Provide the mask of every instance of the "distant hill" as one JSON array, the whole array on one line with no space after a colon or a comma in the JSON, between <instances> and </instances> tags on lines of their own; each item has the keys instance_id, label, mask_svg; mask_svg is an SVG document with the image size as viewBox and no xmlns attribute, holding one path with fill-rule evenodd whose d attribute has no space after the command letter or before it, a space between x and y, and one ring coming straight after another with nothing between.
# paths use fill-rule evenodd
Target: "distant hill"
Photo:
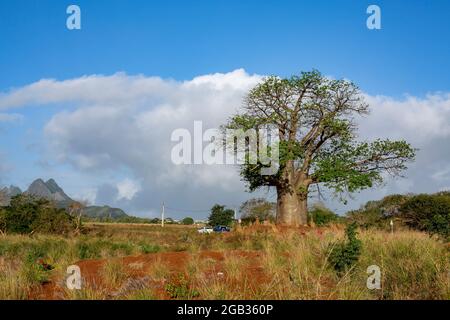
<instances>
[{"instance_id":1,"label":"distant hill","mask_svg":"<svg viewBox=\"0 0 450 320\"><path fill-rule=\"evenodd\" d=\"M76 202L75 200L71 199L57 183L53 178L45 182L41 179L37 179L32 182L28 188L24 193L53 201L58 207L67 209L72 204ZM130 217L122 210L118 208L114 208L107 206L88 206L83 209L83 215L90 218L97 219L122 219ZM5 206L9 205L10 199L14 196L21 194L23 192L20 188L13 186L1 188L0 191L1 195L0 200L0 206Z\"/></svg>"},{"instance_id":2,"label":"distant hill","mask_svg":"<svg viewBox=\"0 0 450 320\"><path fill-rule=\"evenodd\" d=\"M90 218L102 219L106 218L115 219L120 219L129 217L124 211L118 208L112 208L108 206L89 206L83 209L83 215L84 215Z\"/></svg>"},{"instance_id":3,"label":"distant hill","mask_svg":"<svg viewBox=\"0 0 450 320\"><path fill-rule=\"evenodd\" d=\"M0 206L8 206L11 198L22 193L22 190L19 188L15 186L11 185L11 186L0 189L0 195L1 193L0 200Z\"/></svg>"}]
</instances>

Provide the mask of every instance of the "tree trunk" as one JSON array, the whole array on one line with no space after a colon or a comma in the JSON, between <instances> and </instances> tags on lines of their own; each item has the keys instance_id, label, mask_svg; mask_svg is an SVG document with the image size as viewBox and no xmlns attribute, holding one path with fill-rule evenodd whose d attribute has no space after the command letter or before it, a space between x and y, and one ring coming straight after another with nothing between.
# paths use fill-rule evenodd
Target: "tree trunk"
<instances>
[{"instance_id":1,"label":"tree trunk","mask_svg":"<svg viewBox=\"0 0 450 320\"><path fill-rule=\"evenodd\" d=\"M289 192L284 190L277 190L277 216L276 220L277 224L284 225L290 225L294 226L305 225L307 224L307 197L300 197L297 193L293 192Z\"/></svg>"}]
</instances>

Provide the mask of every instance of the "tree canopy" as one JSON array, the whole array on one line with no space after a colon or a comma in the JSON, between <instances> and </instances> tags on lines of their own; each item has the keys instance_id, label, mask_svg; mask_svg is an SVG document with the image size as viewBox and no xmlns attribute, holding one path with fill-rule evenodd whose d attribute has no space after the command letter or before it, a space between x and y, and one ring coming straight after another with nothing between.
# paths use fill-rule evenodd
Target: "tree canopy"
<instances>
[{"instance_id":1,"label":"tree canopy","mask_svg":"<svg viewBox=\"0 0 450 320\"><path fill-rule=\"evenodd\" d=\"M338 80L327 78L314 69L289 78L269 76L249 91L245 99L243 109L228 121L225 127L229 129L258 129L268 125L277 127L279 143L279 169L275 175L262 175L260 169L268 166L259 161L255 163L246 162L241 167L241 175L251 191L264 186L275 187L278 195L277 204L277 222L288 224L306 224L307 199L310 186L320 184L338 194L344 199L343 195L371 187L383 181L384 172L397 177L406 167L406 163L415 158L415 149L404 140L394 141L390 140L360 141L357 135L357 117L368 115L369 108L360 90L354 83L342 79Z\"/></svg>"},{"instance_id":2,"label":"tree canopy","mask_svg":"<svg viewBox=\"0 0 450 320\"><path fill-rule=\"evenodd\" d=\"M229 226L232 224L234 217L234 211L230 209L226 209L225 206L224 206L216 204L211 208L211 213L208 220L209 225L214 226L222 225L223 226Z\"/></svg>"}]
</instances>

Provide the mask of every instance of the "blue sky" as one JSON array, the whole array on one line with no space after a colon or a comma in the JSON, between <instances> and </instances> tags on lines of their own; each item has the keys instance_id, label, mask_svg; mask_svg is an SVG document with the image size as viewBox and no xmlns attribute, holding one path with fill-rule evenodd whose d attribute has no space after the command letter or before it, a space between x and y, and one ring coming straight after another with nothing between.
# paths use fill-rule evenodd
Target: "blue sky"
<instances>
[{"instance_id":1,"label":"blue sky","mask_svg":"<svg viewBox=\"0 0 450 320\"><path fill-rule=\"evenodd\" d=\"M66 79L92 73L107 74L122 71L133 74L157 75L166 78L189 79L199 74L228 71L243 67L250 73L288 75L299 70L317 68L326 74L350 78L370 93L396 95L407 93L418 94L447 89L449 79L450 33L450 2L441 0L429 1L357 1L353 0L325 1L138 1L92 1L19 0L0 2L0 37L1 41L0 60L0 87L4 90L44 78ZM65 28L66 8L71 3L77 3L82 11L82 31L70 31ZM382 31L372 31L365 27L367 5L377 3L382 8Z\"/></svg>"},{"instance_id":2,"label":"blue sky","mask_svg":"<svg viewBox=\"0 0 450 320\"><path fill-rule=\"evenodd\" d=\"M262 75L275 74L283 76L314 68L329 76L352 79L364 92L373 97L381 95L400 101L409 96L424 100L430 93L447 94L450 86L450 18L450 2L442 0L428 1L364 1L348 0L324 1L120 1L116 0L100 1L15 0L0 2L0 98L42 79L54 79L61 81L92 75L111 76L121 71L127 75L155 76L166 80L187 81L199 76L244 69L247 75ZM108 186L124 179L139 180L139 175L129 163L118 161L115 169L95 171L82 170L66 159L55 163L47 159L47 146L53 142L44 132L51 119L61 112L70 113L87 106L74 100L52 103L37 103L32 99L15 108L6 107L6 112L20 115L20 120L0 122L0 159L4 164L0 169L0 183L13 183L24 187L35 177L59 177L64 188L74 192L84 184L89 188L107 192ZM379 4L382 14L382 30L368 30L366 26L366 8L371 4ZM80 5L82 29L69 31L66 27L66 7L71 4ZM142 215L158 207L156 203L116 203ZM447 168L437 164L434 173L447 178ZM191 200L190 206L207 206L211 204L203 199ZM447 110L447 102L443 97L442 110ZM431 183L422 191L434 191ZM450 186L450 181L444 181L440 187ZM149 182L141 182L143 191ZM364 199L378 195L367 195Z\"/></svg>"}]
</instances>

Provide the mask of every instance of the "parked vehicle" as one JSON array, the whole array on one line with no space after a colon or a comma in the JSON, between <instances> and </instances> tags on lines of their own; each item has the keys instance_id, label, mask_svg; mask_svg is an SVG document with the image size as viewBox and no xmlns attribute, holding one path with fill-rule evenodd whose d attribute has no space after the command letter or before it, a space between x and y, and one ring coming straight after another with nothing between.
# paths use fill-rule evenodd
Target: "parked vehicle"
<instances>
[{"instance_id":1,"label":"parked vehicle","mask_svg":"<svg viewBox=\"0 0 450 320\"><path fill-rule=\"evenodd\" d=\"M203 234L208 234L213 232L213 228L207 227L203 227L199 229L198 228L197 232Z\"/></svg>"},{"instance_id":2,"label":"parked vehicle","mask_svg":"<svg viewBox=\"0 0 450 320\"><path fill-rule=\"evenodd\" d=\"M229 232L231 231L230 227L226 226L218 226L220 225L216 226L213 229L214 232L220 232L218 233L225 232Z\"/></svg>"}]
</instances>

